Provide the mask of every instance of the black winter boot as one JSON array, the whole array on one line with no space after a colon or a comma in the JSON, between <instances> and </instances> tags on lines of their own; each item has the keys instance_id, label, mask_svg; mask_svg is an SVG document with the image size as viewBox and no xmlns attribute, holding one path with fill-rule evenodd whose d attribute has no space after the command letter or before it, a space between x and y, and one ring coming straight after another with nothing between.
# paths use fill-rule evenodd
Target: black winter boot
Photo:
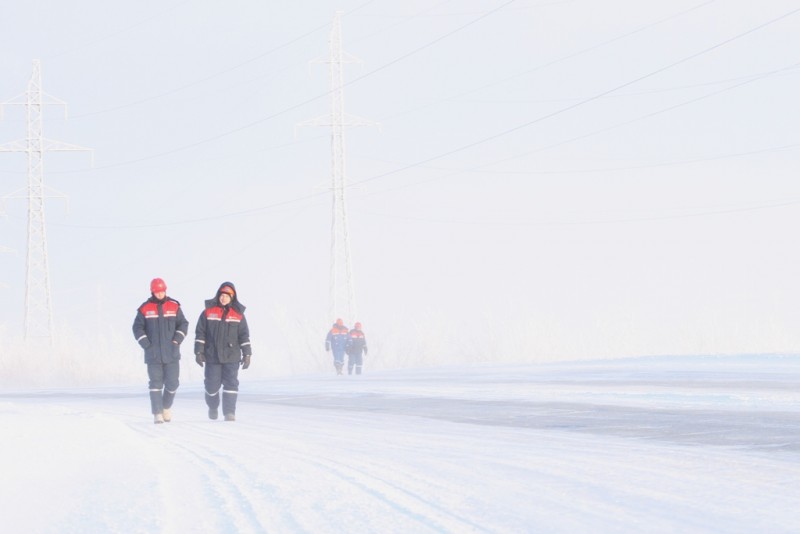
<instances>
[{"instance_id":1,"label":"black winter boot","mask_svg":"<svg viewBox=\"0 0 800 534\"><path fill-rule=\"evenodd\" d=\"M165 387L163 394L162 401L162 405L164 409L168 409L172 407L174 400L176 392L174 391L168 391Z\"/></svg>"},{"instance_id":2,"label":"black winter boot","mask_svg":"<svg viewBox=\"0 0 800 534\"><path fill-rule=\"evenodd\" d=\"M151 405L151 412L154 416L156 414L161 414L163 410L162 393L161 389L157 390L151 389L149 393L150 397Z\"/></svg>"},{"instance_id":3,"label":"black winter boot","mask_svg":"<svg viewBox=\"0 0 800 534\"><path fill-rule=\"evenodd\" d=\"M236 406L238 394L238 392L236 391L223 390L222 397L222 410L226 421L234 421L235 419Z\"/></svg>"},{"instance_id":4,"label":"black winter boot","mask_svg":"<svg viewBox=\"0 0 800 534\"><path fill-rule=\"evenodd\" d=\"M209 408L208 413L209 418L213 420L218 419L218 409L220 401L219 396L219 392L213 395L209 395L206 391L205 396L205 401Z\"/></svg>"}]
</instances>

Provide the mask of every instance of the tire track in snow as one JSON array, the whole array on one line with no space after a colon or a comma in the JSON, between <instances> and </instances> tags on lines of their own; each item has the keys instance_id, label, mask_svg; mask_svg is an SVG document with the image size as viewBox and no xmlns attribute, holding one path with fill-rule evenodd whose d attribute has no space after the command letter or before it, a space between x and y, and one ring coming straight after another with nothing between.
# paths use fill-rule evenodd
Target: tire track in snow
<instances>
[{"instance_id":1,"label":"tire track in snow","mask_svg":"<svg viewBox=\"0 0 800 534\"><path fill-rule=\"evenodd\" d=\"M433 532L480 532L485 530L473 522L464 519L455 514L450 510L436 505L415 493L399 485L392 480L377 475L373 472L328 460L312 459L307 457L298 457L322 470L335 475L343 482L369 495L375 500L381 501L395 511L403 515L416 523L418 527L427 527ZM434 513L423 513L425 509Z\"/></svg>"},{"instance_id":2,"label":"tire track in snow","mask_svg":"<svg viewBox=\"0 0 800 534\"><path fill-rule=\"evenodd\" d=\"M408 487L409 476L404 473L404 485L397 482L398 470L391 470L389 476L384 475L388 470L385 465L374 463L359 468L326 458L329 451L320 450L328 437L302 430L293 433L293 443L316 446L311 450L300 452L301 446L287 446L286 437L274 443L269 439L270 433L262 427L245 427L237 422L237 430L247 428L244 433L238 431L235 442L237 447L246 450L257 447L262 455L279 459L279 465L301 465L300 478L305 479L286 486L295 487L311 482L318 488L332 487L339 490L334 499L326 498L323 490L317 489L316 509L287 514L283 512L283 518L295 523L291 529L313 531L330 527L331 523L345 520L340 509L326 507L346 501L364 503L364 507L373 510L382 506L390 515L382 517L364 517L352 528L363 529L370 520L381 523L377 525L370 524L365 528L394 529L405 520L416 533L425 528L432 532L452 531L467 532L480 532L485 530L474 522L455 513L450 509L427 500L435 480L428 478L417 481L417 491ZM217 466L241 487L258 488L262 486L264 475L255 471L248 462L242 462L238 456L217 456L214 460ZM193 431L214 439L221 436L212 429L212 425L198 425ZM278 510L294 510L292 498L282 497ZM288 490L277 488L264 497L271 500ZM441 493L458 492L459 488L439 485ZM312 488L308 488L302 500L307 501ZM289 524L281 523L278 528L286 530ZM342 499L346 493L352 493L349 499ZM295 514L303 517L295 519Z\"/></svg>"},{"instance_id":3,"label":"tire track in snow","mask_svg":"<svg viewBox=\"0 0 800 534\"><path fill-rule=\"evenodd\" d=\"M173 446L191 455L200 463L207 467L207 474L211 474L218 485L234 489L228 492L230 498L226 499L229 509L237 516L245 516L254 530L259 532L274 529L278 531L296 531L301 530L294 516L286 512L288 505L282 497L279 488L262 477L256 475L250 463L237 460L237 456L220 454L216 446L202 447L199 440L189 444L173 442ZM209 427L226 424L222 422L198 423L191 429L195 435L202 434L223 440L227 438L227 433L214 432ZM231 450L241 450L243 443L237 435L237 439L231 441ZM245 532L241 525L237 525L237 532ZM239 454L247 454L244 449Z\"/></svg>"},{"instance_id":4,"label":"tire track in snow","mask_svg":"<svg viewBox=\"0 0 800 534\"><path fill-rule=\"evenodd\" d=\"M130 425L134 431L153 440L158 448L157 454L165 458L158 465L166 465L178 458L193 464L193 471L201 480L200 492L206 499L209 516L202 518L204 528L219 531L226 531L234 527L236 532L263 532L265 528L259 523L253 502L239 487L236 481L222 464L223 457L215 452L213 448L204 447L199 443L189 441L193 446L186 445L172 436L172 428L164 427L169 434L153 435L153 431L148 431L137 425ZM159 486L164 488L185 487L179 479L186 469L168 469L159 470ZM164 489L165 496L171 500L185 498L185 495L167 495L173 492ZM185 438L186 433L184 428L177 437ZM184 528L175 528L176 533ZM158 431L163 430L159 424Z\"/></svg>"},{"instance_id":5,"label":"tire track in snow","mask_svg":"<svg viewBox=\"0 0 800 534\"><path fill-rule=\"evenodd\" d=\"M227 439L228 432L219 431L224 428L237 428L221 421L211 421L194 417L154 426L149 418L128 409L107 404L100 416L122 424L145 444L142 454L147 456L158 479L157 485L163 507L171 509L154 513L164 525L164 531L178 532L187 530L187 520L195 522L200 529L207 530L213 523L219 527L215 530L222 531L229 529L232 518L238 532L262 532L266 529L263 523L277 530L300 530L292 515L284 513L287 504L269 507L270 513L263 513L264 503L275 502L279 497L275 489L271 488L268 499L253 499L253 493L264 494L264 480L256 480L252 483L241 484L241 473L247 473L248 468L237 463L231 463L217 451L226 449L210 444L200 435L219 440ZM184 498L187 489L205 502L204 508L208 511L208 517L196 518L177 517L181 514L173 510L182 506L178 500ZM184 479L187 469L175 464L179 461L187 461L193 466L188 471L197 475L199 481L188 485ZM239 487L259 490L243 492ZM237 446L234 442L229 448L234 451ZM280 518L277 522L270 517ZM219 510L227 511L220 515Z\"/></svg>"}]
</instances>

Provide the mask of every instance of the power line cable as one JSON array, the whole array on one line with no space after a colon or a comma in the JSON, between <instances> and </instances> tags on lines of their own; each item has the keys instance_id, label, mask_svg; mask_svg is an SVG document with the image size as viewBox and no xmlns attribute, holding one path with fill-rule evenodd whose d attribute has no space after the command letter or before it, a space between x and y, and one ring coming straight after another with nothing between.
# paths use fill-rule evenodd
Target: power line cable
<instances>
[{"instance_id":1,"label":"power line cable","mask_svg":"<svg viewBox=\"0 0 800 534\"><path fill-rule=\"evenodd\" d=\"M757 79L770 74L775 71L771 71L768 73L760 73L750 74L728 78L688 84L626 92L621 92L616 94L608 95L603 98L626 98L647 95L651 95L670 92L711 86L731 83L743 80ZM519 104L535 104L582 101L585 97L574 97L572 98L557 98L526 100L512 100L508 99L498 100L463 100L464 103L486 103L493 104L497 103L518 105ZM781 70L790 71L798 67L787 67Z\"/></svg>"},{"instance_id":2,"label":"power line cable","mask_svg":"<svg viewBox=\"0 0 800 534\"><path fill-rule=\"evenodd\" d=\"M372 33L360 36L356 39L348 40L348 45L352 43L356 43L365 39L367 39L377 35L385 36L387 31L403 24L410 20L412 20L423 16L428 13L445 4L452 2L454 0L443 0L420 11L409 17L405 17L400 21L381 28Z\"/></svg>"},{"instance_id":3,"label":"power line cable","mask_svg":"<svg viewBox=\"0 0 800 534\"><path fill-rule=\"evenodd\" d=\"M486 88L558 63L570 59L621 39L635 34L649 28L660 24L714 2L717 0L710 0L693 7L640 27L624 34L591 46L553 61L532 68L495 82L443 99L438 100L433 103L407 110L380 119L385 120L401 115L421 110L440 103L446 101L479 91ZM225 70L161 94L145 98L138 101L103 110L78 115L72 117L84 117L124 108L143 103L163 97L212 79L255 61L285 47L329 26L327 23L300 36L246 61ZM441 5L451 2L453 0L444 0L439 3L412 16L411 18L416 18ZM371 4L375 0L370 0L345 13L345 15L351 14ZM327 92L290 109L295 109L328 94ZM63 174L83 171L51 171L50 174ZM401 59L430 45L429 44L393 61L394 64ZM22 174L23 171L0 171L0 173L17 174ZM559 4L563 2L557 1L543 5ZM363 77L351 81L345 85L359 81ZM263 119L273 118L282 112ZM95 169L104 169L109 167L105 166ZM388 27L390 28L399 25L399 23ZM380 68L388 67L389 63ZM569 3L573 0L563 0ZM364 38L356 39L356 42ZM160 154L152 157L158 157ZM135 162L140 160L132 160ZM116 165L124 165L124 163Z\"/></svg>"},{"instance_id":4,"label":"power line cable","mask_svg":"<svg viewBox=\"0 0 800 534\"><path fill-rule=\"evenodd\" d=\"M73 118L81 118L119 110L138 105L162 98L214 79L257 61L274 53L290 46L330 26L329 22L316 27L269 50L226 69L162 93L124 104L114 107L73 116ZM355 12L372 3L376 0L370 0L345 13L345 15Z\"/></svg>"},{"instance_id":5,"label":"power line cable","mask_svg":"<svg viewBox=\"0 0 800 534\"><path fill-rule=\"evenodd\" d=\"M70 54L98 43L121 35L133 29L146 24L151 21L158 19L175 9L191 2L193 0L185 0L171 5L154 15L129 25L126 27L109 34L95 38L90 41L85 42L71 49L61 50L58 53L42 58L48 60Z\"/></svg>"},{"instance_id":6,"label":"power line cable","mask_svg":"<svg viewBox=\"0 0 800 534\"><path fill-rule=\"evenodd\" d=\"M784 145L764 148L750 151L725 154L715 156L703 157L641 165L624 166L604 168L582 169L553 170L545 171L479 171L476 169L467 170L462 172L491 172L494 176L508 174L526 175L535 174L551 175L556 174L572 174L599 173L617 171L638 170L691 164L744 157L773 152L777 152L785 150L791 150L800 147L800 143L793 143Z\"/></svg>"},{"instance_id":7,"label":"power line cable","mask_svg":"<svg viewBox=\"0 0 800 534\"><path fill-rule=\"evenodd\" d=\"M214 79L238 69L244 66L259 60L271 54L289 46L325 28L330 24L326 24L317 27L300 36L279 45L265 52L233 66L205 77L172 89L162 93L124 104L114 107L73 116L73 118L82 118L115 111L138 105L162 98Z\"/></svg>"},{"instance_id":8,"label":"power line cable","mask_svg":"<svg viewBox=\"0 0 800 534\"><path fill-rule=\"evenodd\" d=\"M678 108L704 100L720 94L743 86L784 71L793 69L799 67L800 63L795 63L789 66L771 71L762 75L757 78L752 78L716 91L652 112L636 118L632 119L579 136L562 141L553 144L520 154L499 160L483 166L494 165L529 155L541 151L547 150L583 139L618 128L674 110Z\"/></svg>"},{"instance_id":9,"label":"power line cable","mask_svg":"<svg viewBox=\"0 0 800 534\"><path fill-rule=\"evenodd\" d=\"M703 55L800 12L800 7L727 39L646 74L585 99L577 103L552 112L503 131L443 153L362 180L352 182L348 187L352 187L387 177L449 156L488 142L492 141L571 110L648 78ZM122 226L102 227L105 228L138 228L164 226L193 223L249 214L265 210L283 206L317 197L328 192L319 192L256 208L190 220L186 220L167 223L156 223L148 225ZM500 7L508 5L515 0L511 1ZM403 58L399 58L387 66Z\"/></svg>"},{"instance_id":10,"label":"power line cable","mask_svg":"<svg viewBox=\"0 0 800 534\"><path fill-rule=\"evenodd\" d=\"M503 137L515 132L577 108L621 89L632 85L681 64L689 61L723 46L775 23L799 12L800 7L725 40L712 46L624 83L575 103L495 134L451 150L373 177L354 182L353 185L358 185L386 177L463 151Z\"/></svg>"},{"instance_id":11,"label":"power line cable","mask_svg":"<svg viewBox=\"0 0 800 534\"><path fill-rule=\"evenodd\" d=\"M494 175L513 174L523 175L528 174L568 174L602 172L643 169L730 158L795 148L799 144L790 144L753 151L710 157L643 165L594 169L575 169L559 171L497 171L483 170L488 167L554 148L619 128L706 99L773 75L800 67L800 63L796 63L789 66L764 73L757 76L749 76L742 82L638 117L591 132L519 154L467 169L457 169L427 166L428 169L450 171L445 175L382 191L384 192L427 183L463 173L477 173L490 172Z\"/></svg>"},{"instance_id":12,"label":"power line cable","mask_svg":"<svg viewBox=\"0 0 800 534\"><path fill-rule=\"evenodd\" d=\"M468 173L474 173L478 174L489 173L494 177L501 175L549 175L586 174L648 169L673 166L678 166L713 161L737 158L800 148L800 143L794 143L779 146L769 147L749 151L724 154L714 156L702 157L649 164L600 168L552 170L498 171L482 169L486 166L481 166L465 169L455 169L436 167L424 167L431 170L449 171L444 175L384 190L372 194L383 194L405 188L426 184L452 176Z\"/></svg>"},{"instance_id":13,"label":"power line cable","mask_svg":"<svg viewBox=\"0 0 800 534\"><path fill-rule=\"evenodd\" d=\"M202 140L167 151L140 158L94 168L94 170L102 170L137 163L180 152L214 141L221 139L263 123L289 112L300 108L330 95L330 90L313 97L241 126ZM361 76L343 84L342 87L346 87L363 80L395 64L406 59L475 24L516 1L510 0L500 6L484 13L480 16L457 28Z\"/></svg>"},{"instance_id":14,"label":"power line cable","mask_svg":"<svg viewBox=\"0 0 800 534\"><path fill-rule=\"evenodd\" d=\"M612 38L592 45L577 51L506 77L454 95L440 99L426 105L403 111L381 118L381 122L395 117L414 112L441 104L443 102L450 101L481 91L485 89L552 66L585 54L636 34L701 8L714 2L717 0L709 0L685 10L636 28L630 31Z\"/></svg>"},{"instance_id":15,"label":"power line cable","mask_svg":"<svg viewBox=\"0 0 800 534\"><path fill-rule=\"evenodd\" d=\"M362 213L405 220L432 223L489 226L516 226L523 227L546 226L572 226L606 224L655 221L690 218L748 212L800 205L800 198L776 202L772 202L751 206L743 206L727 208L711 208L707 210L670 215L658 215L611 219L589 219L578 221L547 221L529 222L458 220L428 218L372 212L365 210L353 210Z\"/></svg>"},{"instance_id":16,"label":"power line cable","mask_svg":"<svg viewBox=\"0 0 800 534\"><path fill-rule=\"evenodd\" d=\"M797 68L799 63L790 66L765 73L756 78L750 78L743 82L639 117L585 134L509 157L467 169L446 169L428 166L424 168L436 170L445 170L450 171L443 175L401 186L394 187L380 192L385 193L404 188L413 187L466 173L477 173L490 172L493 176L514 174L518 175L543 174L568 174L602 172L643 169L702 162L756 154L761 153L796 148L799 144L791 144L775 147L771 147L753 151L712 157L645 165L597 169L572 170L556 171L489 171L488 167L554 148L634 123L705 99L786 70Z\"/></svg>"}]
</instances>

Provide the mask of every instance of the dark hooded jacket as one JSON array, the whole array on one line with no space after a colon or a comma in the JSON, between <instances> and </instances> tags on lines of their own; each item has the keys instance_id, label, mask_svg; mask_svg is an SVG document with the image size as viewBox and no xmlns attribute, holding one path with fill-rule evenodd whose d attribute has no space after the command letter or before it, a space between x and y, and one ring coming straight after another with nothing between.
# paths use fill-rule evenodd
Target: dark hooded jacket
<instances>
[{"instance_id":1,"label":"dark hooded jacket","mask_svg":"<svg viewBox=\"0 0 800 534\"><path fill-rule=\"evenodd\" d=\"M205 309L200 315L196 326L195 349L195 354L204 354L207 363L232 363L241 361L242 356L250 356L252 352L249 335L249 329L244 314L246 307L239 302L238 293L233 283L225 282L220 285L214 298L205 301ZM226 286L231 287L235 293L230 303L226 306L222 306L219 300L221 289Z\"/></svg>"},{"instance_id":2,"label":"dark hooded jacket","mask_svg":"<svg viewBox=\"0 0 800 534\"><path fill-rule=\"evenodd\" d=\"M327 333L325 341L325 351L332 350L334 354L344 354L349 332L348 327L342 324L333 323L331 330Z\"/></svg>"},{"instance_id":3,"label":"dark hooded jacket","mask_svg":"<svg viewBox=\"0 0 800 534\"><path fill-rule=\"evenodd\" d=\"M139 307L132 327L133 333L137 341L144 350L144 359L146 364L165 363L173 363L180 360L179 346L187 336L189 324L182 311L178 301L169 297L159 300L152 296Z\"/></svg>"},{"instance_id":4,"label":"dark hooded jacket","mask_svg":"<svg viewBox=\"0 0 800 534\"><path fill-rule=\"evenodd\" d=\"M368 349L365 335L362 330L358 328L350 330L347 337L346 348L346 354L353 356L359 356L363 354L367 354Z\"/></svg>"}]
</instances>

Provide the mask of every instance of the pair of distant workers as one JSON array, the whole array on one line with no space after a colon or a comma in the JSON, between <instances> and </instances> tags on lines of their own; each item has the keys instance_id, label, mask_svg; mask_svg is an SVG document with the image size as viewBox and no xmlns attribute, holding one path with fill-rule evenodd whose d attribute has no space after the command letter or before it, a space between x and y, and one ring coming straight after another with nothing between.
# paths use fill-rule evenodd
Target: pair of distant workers
<instances>
[{"instance_id":1,"label":"pair of distant workers","mask_svg":"<svg viewBox=\"0 0 800 534\"><path fill-rule=\"evenodd\" d=\"M239 387L238 373L240 367L245 370L250 366L252 353L244 305L240 304L234 283L225 281L220 285L214 297L205 301L204 309L198 319L195 331L195 360L204 370L205 401L208 407L209 419L218 419L220 401L220 388L223 417L225 421L235 421L237 398ZM151 296L137 310L133 325L133 335L144 351L144 360L147 365L151 410L156 424L172 421L172 407L179 384L180 364L180 346L187 336L189 324L184 315L179 302L166 294L167 286L162 278L154 278L150 285Z\"/></svg>"},{"instance_id":2,"label":"pair of distant workers","mask_svg":"<svg viewBox=\"0 0 800 534\"><path fill-rule=\"evenodd\" d=\"M344 324L343 319L339 318L333 324L331 328L328 332L325 341L325 350L332 352L334 365L337 375L343 375L344 360L345 354L348 356L348 374L352 375L354 371L358 375L362 374L363 361L363 357L368 351L366 339L360 322L356 322L353 329L349 330Z\"/></svg>"}]
</instances>

